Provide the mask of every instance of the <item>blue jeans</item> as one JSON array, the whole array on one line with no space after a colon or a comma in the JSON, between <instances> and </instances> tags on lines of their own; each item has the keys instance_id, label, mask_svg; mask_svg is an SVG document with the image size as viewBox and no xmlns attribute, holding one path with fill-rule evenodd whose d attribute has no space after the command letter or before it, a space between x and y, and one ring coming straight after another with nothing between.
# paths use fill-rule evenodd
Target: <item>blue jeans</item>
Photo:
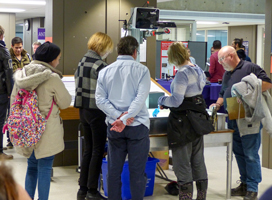
<instances>
[{"instance_id":1,"label":"blue jeans","mask_svg":"<svg viewBox=\"0 0 272 200\"><path fill-rule=\"evenodd\" d=\"M39 200L48 200L50 187L52 165L53 165L54 156L46 157L47 158L36 159L35 156L34 151L28 159L28 165L25 182L25 188L28 193L33 200L34 198L37 183L38 181L38 190Z\"/></svg>"},{"instance_id":2,"label":"blue jeans","mask_svg":"<svg viewBox=\"0 0 272 200\"><path fill-rule=\"evenodd\" d=\"M261 140L261 136L260 132L255 134L251 134L240 137L240 134L237 125L236 120L229 120L228 123L228 128L234 130L233 137L233 152L236 158L239 170L241 183L242 182L247 184L247 191L259 192L258 191L258 184L261 182L262 178L261 171L260 158L258 153L260 146Z\"/></svg>"}]
</instances>

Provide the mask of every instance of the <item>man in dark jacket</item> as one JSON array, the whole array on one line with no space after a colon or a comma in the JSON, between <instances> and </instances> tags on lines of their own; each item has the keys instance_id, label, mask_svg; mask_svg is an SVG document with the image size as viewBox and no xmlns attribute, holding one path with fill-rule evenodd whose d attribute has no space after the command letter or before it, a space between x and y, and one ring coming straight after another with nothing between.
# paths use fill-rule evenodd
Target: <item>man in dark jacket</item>
<instances>
[{"instance_id":1,"label":"man in dark jacket","mask_svg":"<svg viewBox=\"0 0 272 200\"><path fill-rule=\"evenodd\" d=\"M0 158L8 159L12 159L13 157L12 155L8 155L4 153L3 152L3 136L2 131L6 116L6 114L8 107L9 98L11 93L12 87L12 68L9 67L9 62L11 62L11 60L10 55L8 49L4 46L6 46L4 40L3 42L4 34L4 30L2 26L0 26L0 132L1 130L0 139Z\"/></svg>"},{"instance_id":2,"label":"man in dark jacket","mask_svg":"<svg viewBox=\"0 0 272 200\"><path fill-rule=\"evenodd\" d=\"M240 59L245 60L251 62L251 61L250 57L247 56L244 49L245 48L243 44L243 40L242 38L240 39L236 38L232 41L232 45L231 46L236 50L237 54Z\"/></svg>"}]
</instances>

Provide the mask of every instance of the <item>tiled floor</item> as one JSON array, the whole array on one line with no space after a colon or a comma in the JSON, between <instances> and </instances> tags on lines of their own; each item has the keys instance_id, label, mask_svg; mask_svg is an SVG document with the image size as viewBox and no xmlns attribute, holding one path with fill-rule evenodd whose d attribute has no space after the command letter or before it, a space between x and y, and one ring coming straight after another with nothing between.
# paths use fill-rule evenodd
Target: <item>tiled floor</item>
<instances>
[{"instance_id":1,"label":"tiled floor","mask_svg":"<svg viewBox=\"0 0 272 200\"><path fill-rule=\"evenodd\" d=\"M209 176L209 182L208 193L207 200L216 200L225 199L226 177L226 147L211 147L209 148L205 148L205 156L207 168ZM49 200L76 200L76 195L78 188L78 179L79 175L76 171L76 166L68 166L66 167L54 167L54 176L51 185L50 196ZM5 151L5 152L14 156L13 160L8 161L8 164L12 166L14 175L16 179L20 184L24 186L24 182L26 169L27 165L25 158L17 154L14 149ZM150 200L179 199L175 196L168 195L164 188L167 182L161 179L156 177L155 182L154 192L153 196L145 197L146 200ZM259 196L270 186L272 185L272 170L264 168L262 168L263 180L259 187ZM236 163L234 158L233 164L232 177L232 185L237 187L236 181L239 177L239 175ZM174 174L172 170L165 170L170 179L176 180ZM240 197L235 197L234 200L243 199Z\"/></svg>"}]
</instances>

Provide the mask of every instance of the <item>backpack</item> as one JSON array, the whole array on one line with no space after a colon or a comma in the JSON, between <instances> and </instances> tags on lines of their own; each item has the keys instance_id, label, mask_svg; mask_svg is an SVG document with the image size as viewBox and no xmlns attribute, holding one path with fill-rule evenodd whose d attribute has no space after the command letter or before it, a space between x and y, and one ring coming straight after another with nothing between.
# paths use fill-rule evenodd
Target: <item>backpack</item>
<instances>
[{"instance_id":1,"label":"backpack","mask_svg":"<svg viewBox=\"0 0 272 200\"><path fill-rule=\"evenodd\" d=\"M54 103L55 105L54 99L49 112L46 118L42 116L38 108L38 98L37 94L35 90L31 91L28 91L24 89L20 89L17 94L13 103L10 108L10 114L5 125L3 129L3 134L7 129L9 132L10 140L14 146L23 147L32 147L36 145L40 139L42 135L45 130L46 123L51 113Z\"/></svg>"}]
</instances>

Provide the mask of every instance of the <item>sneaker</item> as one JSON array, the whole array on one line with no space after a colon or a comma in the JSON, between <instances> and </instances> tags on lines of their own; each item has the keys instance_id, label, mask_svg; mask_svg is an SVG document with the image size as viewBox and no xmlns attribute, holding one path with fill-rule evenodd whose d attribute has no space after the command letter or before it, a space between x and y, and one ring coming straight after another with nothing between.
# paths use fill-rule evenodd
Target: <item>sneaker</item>
<instances>
[{"instance_id":1,"label":"sneaker","mask_svg":"<svg viewBox=\"0 0 272 200\"><path fill-rule=\"evenodd\" d=\"M104 197L98 192L95 194L94 194L88 192L86 196L86 200L106 200L108 199Z\"/></svg>"},{"instance_id":2,"label":"sneaker","mask_svg":"<svg viewBox=\"0 0 272 200\"><path fill-rule=\"evenodd\" d=\"M0 153L0 159L7 159L5 160L13 159L13 155L8 155L4 153Z\"/></svg>"},{"instance_id":3,"label":"sneaker","mask_svg":"<svg viewBox=\"0 0 272 200\"><path fill-rule=\"evenodd\" d=\"M257 192L247 191L245 196L243 200L257 200L258 198L257 197L258 193Z\"/></svg>"},{"instance_id":4,"label":"sneaker","mask_svg":"<svg viewBox=\"0 0 272 200\"><path fill-rule=\"evenodd\" d=\"M8 142L7 147L8 149L12 149L13 148L13 144L10 142Z\"/></svg>"},{"instance_id":5,"label":"sneaker","mask_svg":"<svg viewBox=\"0 0 272 200\"><path fill-rule=\"evenodd\" d=\"M85 200L87 193L87 191L78 190L77 195L77 200Z\"/></svg>"},{"instance_id":6,"label":"sneaker","mask_svg":"<svg viewBox=\"0 0 272 200\"><path fill-rule=\"evenodd\" d=\"M245 196L247 192L247 184L243 183L242 181L239 186L235 188L231 189L231 196Z\"/></svg>"}]
</instances>

